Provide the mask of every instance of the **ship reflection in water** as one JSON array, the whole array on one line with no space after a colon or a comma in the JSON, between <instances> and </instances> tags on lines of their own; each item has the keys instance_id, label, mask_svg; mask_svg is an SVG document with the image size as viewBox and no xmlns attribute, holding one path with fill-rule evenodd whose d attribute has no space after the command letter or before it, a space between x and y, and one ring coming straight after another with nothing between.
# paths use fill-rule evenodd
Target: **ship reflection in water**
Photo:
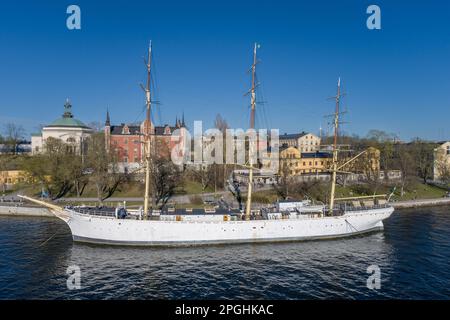
<instances>
[{"instance_id":1,"label":"ship reflection in water","mask_svg":"<svg viewBox=\"0 0 450 320\"><path fill-rule=\"evenodd\" d=\"M396 212L386 221L384 231L364 236L338 240L263 244L228 245L179 248L144 248L110 247L73 244L68 227L57 219L1 217L0 224L0 299L110 299L114 298L135 299L310 299L337 298L366 299L376 298L403 298L450 299L450 270L447 265L450 254L450 207L403 210ZM67 290L67 266L78 265L81 271L81 290ZM381 270L381 290L367 289L366 282L368 277L367 268L371 265L378 265Z\"/></svg>"}]
</instances>

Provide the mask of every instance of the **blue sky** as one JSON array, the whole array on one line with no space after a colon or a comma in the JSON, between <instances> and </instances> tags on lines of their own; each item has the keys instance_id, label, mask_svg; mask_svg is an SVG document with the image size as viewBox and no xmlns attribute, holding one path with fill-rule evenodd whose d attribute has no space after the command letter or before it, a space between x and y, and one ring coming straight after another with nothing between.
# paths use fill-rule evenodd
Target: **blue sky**
<instances>
[{"instance_id":1,"label":"blue sky","mask_svg":"<svg viewBox=\"0 0 450 320\"><path fill-rule=\"evenodd\" d=\"M335 93L337 78L341 75L346 96L343 105L347 109L345 131L361 135L373 128L395 133L405 140L418 136L428 139L450 139L450 4L446 1L313 1L203 1L77 1L72 2L60 1L24 1L3 3L0 12L0 124L16 122L24 126L28 133L34 132L39 124L49 123L61 115L66 97L71 99L76 117L86 122L105 120L106 107L110 109L112 123L133 122L143 119L144 96L138 84L145 81L145 70L142 59L151 38L153 43L157 90L155 94L160 103L154 115L157 124L171 123L184 112L189 126L195 120L203 120L208 128L218 112L234 127L247 128L249 99L243 96L250 86L249 68L254 41L260 43L258 72L264 103L258 110L258 125L279 128L281 133L305 130L317 133L320 125L326 128L326 120L323 116L333 111L333 102L326 99ZM67 30L66 25L66 7L75 3L81 7L81 30ZM381 7L382 30L366 29L366 9L372 3Z\"/></svg>"}]
</instances>

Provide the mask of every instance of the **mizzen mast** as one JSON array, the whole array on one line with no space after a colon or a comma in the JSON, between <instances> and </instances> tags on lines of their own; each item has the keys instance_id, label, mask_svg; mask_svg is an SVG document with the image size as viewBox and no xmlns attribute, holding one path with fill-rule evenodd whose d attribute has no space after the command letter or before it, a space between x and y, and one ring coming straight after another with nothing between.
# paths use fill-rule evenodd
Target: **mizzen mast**
<instances>
[{"instance_id":1,"label":"mizzen mast","mask_svg":"<svg viewBox=\"0 0 450 320\"><path fill-rule=\"evenodd\" d=\"M151 143L151 79L151 64L152 44L150 40L148 51L148 57L146 61L144 57L144 62L147 68L147 80L145 88L141 85L145 93L146 101L146 117L144 123L144 140L145 162L145 183L144 206L144 216L147 220L149 212L150 181Z\"/></svg>"},{"instance_id":2,"label":"mizzen mast","mask_svg":"<svg viewBox=\"0 0 450 320\"><path fill-rule=\"evenodd\" d=\"M257 53L257 48L260 46L255 42L253 53L253 63L251 68L252 78L252 85L250 90L251 98L251 105L250 124L250 128L252 131L255 127L255 120L256 98L256 91L255 93L256 85L256 75ZM251 207L251 197L252 193L253 173L253 143L249 140L249 172L248 187L246 208L245 215L247 221L250 217Z\"/></svg>"},{"instance_id":3,"label":"mizzen mast","mask_svg":"<svg viewBox=\"0 0 450 320\"><path fill-rule=\"evenodd\" d=\"M336 104L334 118L334 135L333 148L332 169L332 173L331 186L330 197L329 212L332 213L334 206L335 197L336 179L337 172L338 168L337 166L338 158L337 139L338 135L339 117L339 111L341 94L340 89L340 76L338 80L337 90L337 94L335 98Z\"/></svg>"}]
</instances>

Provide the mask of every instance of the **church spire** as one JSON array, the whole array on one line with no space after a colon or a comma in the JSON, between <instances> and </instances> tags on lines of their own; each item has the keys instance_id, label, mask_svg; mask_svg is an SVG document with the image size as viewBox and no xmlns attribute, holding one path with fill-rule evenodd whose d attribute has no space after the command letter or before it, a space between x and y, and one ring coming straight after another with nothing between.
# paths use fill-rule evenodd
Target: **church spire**
<instances>
[{"instance_id":1,"label":"church spire","mask_svg":"<svg viewBox=\"0 0 450 320\"><path fill-rule=\"evenodd\" d=\"M106 118L105 125L106 126L110 126L110 120L109 109L107 108Z\"/></svg>"},{"instance_id":2,"label":"church spire","mask_svg":"<svg viewBox=\"0 0 450 320\"><path fill-rule=\"evenodd\" d=\"M181 126L184 127L185 127L185 121L184 112L183 110L182 117L182 121Z\"/></svg>"}]
</instances>

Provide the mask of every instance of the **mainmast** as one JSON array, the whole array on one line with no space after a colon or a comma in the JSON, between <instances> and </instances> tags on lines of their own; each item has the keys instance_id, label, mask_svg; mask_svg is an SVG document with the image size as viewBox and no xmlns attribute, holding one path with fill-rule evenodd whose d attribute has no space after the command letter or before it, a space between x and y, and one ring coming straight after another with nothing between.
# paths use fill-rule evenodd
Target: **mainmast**
<instances>
[{"instance_id":1,"label":"mainmast","mask_svg":"<svg viewBox=\"0 0 450 320\"><path fill-rule=\"evenodd\" d=\"M148 57L146 61L144 57L144 62L147 68L147 80L146 87L142 89L144 89L146 100L146 117L144 123L144 140L145 162L145 183L144 206L144 217L148 219L149 207L150 178L151 144L151 89L150 91L151 83L151 64L152 44L150 40L148 51Z\"/></svg>"},{"instance_id":2,"label":"mainmast","mask_svg":"<svg viewBox=\"0 0 450 320\"><path fill-rule=\"evenodd\" d=\"M334 135L333 150L332 167L332 171L331 188L330 197L329 212L332 213L334 206L335 197L336 177L338 168L337 167L338 156L337 141L338 134L339 118L339 107L341 94L340 91L340 76L338 80L337 90L337 94L335 98L336 104L335 112L334 117Z\"/></svg>"},{"instance_id":3,"label":"mainmast","mask_svg":"<svg viewBox=\"0 0 450 320\"><path fill-rule=\"evenodd\" d=\"M255 127L255 119L256 99L256 95L255 91L256 87L256 72L257 56L257 52L258 44L256 43L254 44L253 59L253 63L251 68L252 78L252 85L250 90L251 96L251 105L250 124L250 128L252 131ZM245 216L248 221L250 217L251 207L252 184L253 178L253 144L249 139L249 172L248 187L246 209Z\"/></svg>"}]
</instances>

